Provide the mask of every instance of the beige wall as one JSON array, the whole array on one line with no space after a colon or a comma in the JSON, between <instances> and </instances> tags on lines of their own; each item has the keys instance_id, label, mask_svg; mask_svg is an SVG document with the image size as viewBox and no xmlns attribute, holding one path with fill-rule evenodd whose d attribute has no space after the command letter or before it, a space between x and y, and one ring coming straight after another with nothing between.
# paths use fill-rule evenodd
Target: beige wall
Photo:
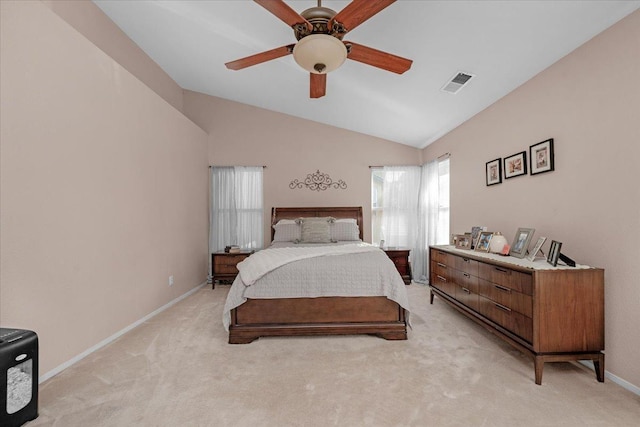
<instances>
[{"instance_id":1,"label":"beige wall","mask_svg":"<svg viewBox=\"0 0 640 427\"><path fill-rule=\"evenodd\" d=\"M178 110L182 111L182 89L177 83L116 25L91 0L40 0L49 8L117 62L149 87Z\"/></svg>"},{"instance_id":2,"label":"beige wall","mask_svg":"<svg viewBox=\"0 0 640 427\"><path fill-rule=\"evenodd\" d=\"M606 370L640 388L640 334L637 329L640 316L640 264L637 260L637 246L640 235L640 169L637 164L640 157L640 84L635 80L640 74L640 12L636 12L581 47L475 117L425 149L422 157L428 161L444 151L451 151L451 232L462 232L474 225L487 225L491 230L503 232L511 240L518 227L535 227L536 237L545 236L563 243L562 252L581 263L606 268ZM551 137L555 139L555 172L514 178L492 187L485 187L485 162L526 150L531 145Z\"/></svg>"},{"instance_id":3,"label":"beige wall","mask_svg":"<svg viewBox=\"0 0 640 427\"><path fill-rule=\"evenodd\" d=\"M0 325L35 330L40 338L40 371L43 375L205 281L207 269L207 138L204 132L40 2L1 1L0 71L1 169ZM168 287L168 275L176 277L174 287Z\"/></svg>"},{"instance_id":4,"label":"beige wall","mask_svg":"<svg viewBox=\"0 0 640 427\"><path fill-rule=\"evenodd\" d=\"M420 150L415 148L267 110L190 91L185 91L184 102L184 113L209 133L209 163L220 166L239 165L251 166L262 165L267 166L264 173L265 235L266 245L270 238L269 217L272 206L362 206L364 211L364 240L369 241L371 237L370 222L371 202L370 165L420 165ZM289 183L295 179L301 180L318 170L327 174L335 181L342 179L347 183L347 189L330 189L318 192L306 189L289 189Z\"/></svg>"}]
</instances>

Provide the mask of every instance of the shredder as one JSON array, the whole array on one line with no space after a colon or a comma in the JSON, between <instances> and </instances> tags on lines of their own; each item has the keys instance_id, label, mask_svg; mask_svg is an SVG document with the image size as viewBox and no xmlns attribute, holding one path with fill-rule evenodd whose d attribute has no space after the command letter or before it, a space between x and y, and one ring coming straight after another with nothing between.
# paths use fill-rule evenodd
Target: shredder
<instances>
[{"instance_id":1,"label":"shredder","mask_svg":"<svg viewBox=\"0 0 640 427\"><path fill-rule=\"evenodd\" d=\"M38 338L36 333L28 330L0 328L0 426L7 427L17 427L38 417Z\"/></svg>"}]
</instances>

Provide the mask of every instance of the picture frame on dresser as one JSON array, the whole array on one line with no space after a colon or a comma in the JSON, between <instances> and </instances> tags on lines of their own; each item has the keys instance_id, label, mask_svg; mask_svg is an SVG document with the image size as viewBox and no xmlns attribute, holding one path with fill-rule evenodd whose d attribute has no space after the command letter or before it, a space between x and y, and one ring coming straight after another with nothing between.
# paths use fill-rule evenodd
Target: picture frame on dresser
<instances>
[{"instance_id":1,"label":"picture frame on dresser","mask_svg":"<svg viewBox=\"0 0 640 427\"><path fill-rule=\"evenodd\" d=\"M530 261L534 261L539 251L544 257L544 254L541 249L547 238L545 237L540 237L532 250L526 258Z\"/></svg>"},{"instance_id":2,"label":"picture frame on dresser","mask_svg":"<svg viewBox=\"0 0 640 427\"><path fill-rule=\"evenodd\" d=\"M505 179L509 179L515 177L525 175L527 174L527 156L526 151L522 151L505 158L504 161L504 175Z\"/></svg>"},{"instance_id":3,"label":"picture frame on dresser","mask_svg":"<svg viewBox=\"0 0 640 427\"><path fill-rule=\"evenodd\" d=\"M547 262L556 268L560 256L560 252L562 244L563 243L553 240L552 239L551 243L547 258Z\"/></svg>"},{"instance_id":4,"label":"picture frame on dresser","mask_svg":"<svg viewBox=\"0 0 640 427\"><path fill-rule=\"evenodd\" d=\"M490 242L492 238L494 233L493 232L485 231L481 231L479 234L477 242L475 246L475 250L481 252L489 252L490 244Z\"/></svg>"},{"instance_id":5,"label":"picture frame on dresser","mask_svg":"<svg viewBox=\"0 0 640 427\"><path fill-rule=\"evenodd\" d=\"M546 172L554 171L554 144L553 146L554 139L551 138L530 146L529 150L530 166L530 174L534 175Z\"/></svg>"},{"instance_id":6,"label":"picture frame on dresser","mask_svg":"<svg viewBox=\"0 0 640 427\"><path fill-rule=\"evenodd\" d=\"M535 229L531 228L518 228L509 252L509 255L518 258L524 258L527 253L529 245L535 231Z\"/></svg>"},{"instance_id":7,"label":"picture frame on dresser","mask_svg":"<svg viewBox=\"0 0 640 427\"><path fill-rule=\"evenodd\" d=\"M471 249L472 246L471 241L471 235L468 233L460 235L456 235L455 247L458 249L463 249L467 250Z\"/></svg>"}]
</instances>

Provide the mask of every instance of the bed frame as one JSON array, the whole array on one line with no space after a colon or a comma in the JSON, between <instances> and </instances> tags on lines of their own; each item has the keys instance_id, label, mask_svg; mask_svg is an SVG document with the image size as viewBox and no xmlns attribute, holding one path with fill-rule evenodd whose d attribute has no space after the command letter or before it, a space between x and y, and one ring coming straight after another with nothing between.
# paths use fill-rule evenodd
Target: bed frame
<instances>
[{"instance_id":1,"label":"bed frame","mask_svg":"<svg viewBox=\"0 0 640 427\"><path fill-rule=\"evenodd\" d=\"M407 340L405 310L395 302L383 296L374 297L331 297L309 298L251 299L231 311L231 324L229 330L229 344L245 344L265 336L295 336L373 334L389 340ZM331 216L337 218L355 218L359 226L361 240L363 235L363 224L362 207L279 208L273 207L271 226L280 220L304 217L318 217ZM273 226L271 236L273 241Z\"/></svg>"}]
</instances>

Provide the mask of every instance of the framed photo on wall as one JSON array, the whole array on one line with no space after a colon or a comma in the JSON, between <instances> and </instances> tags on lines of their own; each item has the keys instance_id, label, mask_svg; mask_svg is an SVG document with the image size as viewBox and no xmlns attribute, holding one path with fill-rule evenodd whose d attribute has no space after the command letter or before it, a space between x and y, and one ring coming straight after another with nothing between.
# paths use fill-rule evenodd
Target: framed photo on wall
<instances>
[{"instance_id":1,"label":"framed photo on wall","mask_svg":"<svg viewBox=\"0 0 640 427\"><path fill-rule=\"evenodd\" d=\"M530 166L530 174L533 175L553 171L554 169L554 157L553 138L552 138L530 146L529 150Z\"/></svg>"},{"instance_id":2,"label":"framed photo on wall","mask_svg":"<svg viewBox=\"0 0 640 427\"><path fill-rule=\"evenodd\" d=\"M499 158L486 163L486 186L492 186L490 185L500 184L502 181L502 167L501 158Z\"/></svg>"},{"instance_id":3,"label":"framed photo on wall","mask_svg":"<svg viewBox=\"0 0 640 427\"><path fill-rule=\"evenodd\" d=\"M504 173L505 179L507 179L527 174L526 150L516 154L515 154L504 159Z\"/></svg>"}]
</instances>

